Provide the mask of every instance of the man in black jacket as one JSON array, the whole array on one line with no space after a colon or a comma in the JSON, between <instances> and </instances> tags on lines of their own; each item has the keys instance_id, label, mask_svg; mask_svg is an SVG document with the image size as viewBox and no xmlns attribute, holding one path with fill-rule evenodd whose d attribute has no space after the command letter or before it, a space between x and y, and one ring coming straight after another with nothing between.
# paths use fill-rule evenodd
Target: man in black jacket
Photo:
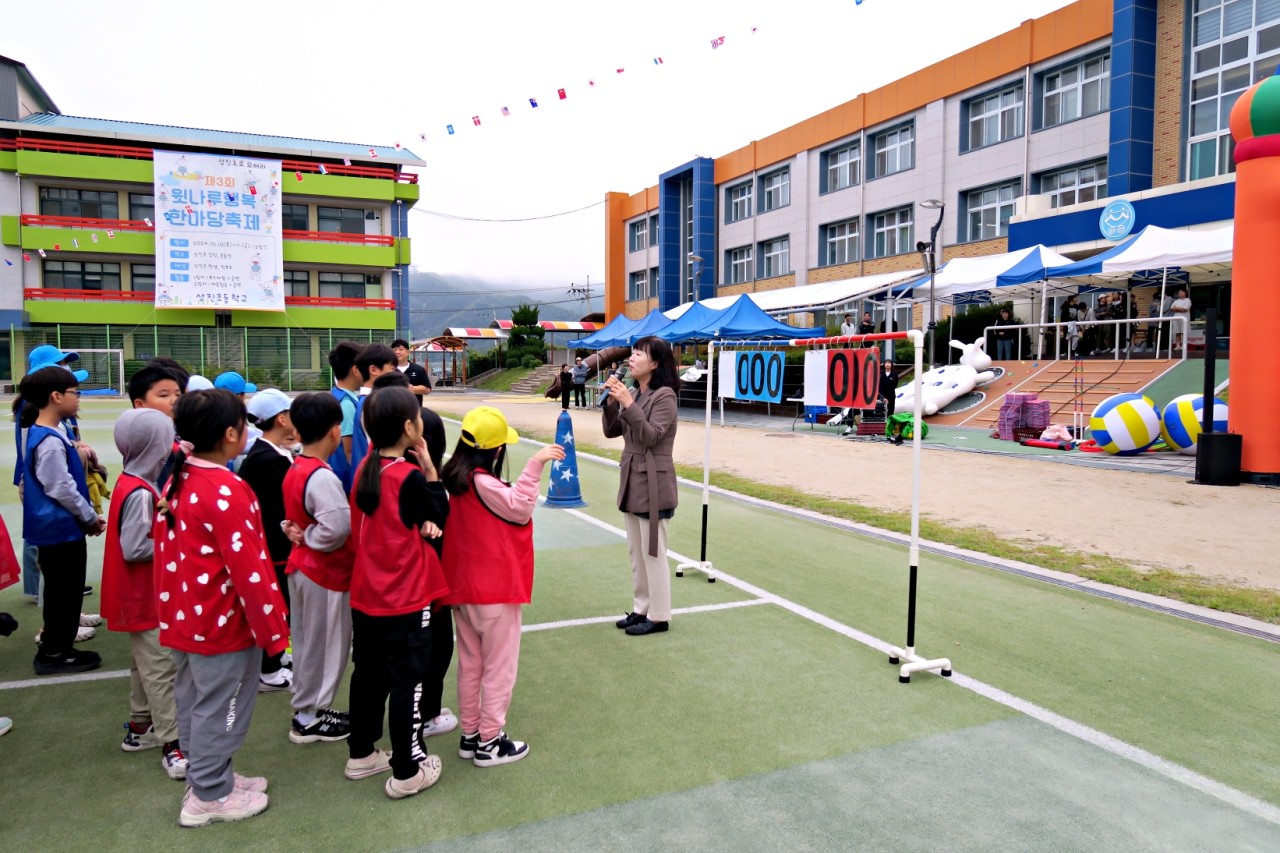
<instances>
[{"instance_id":1,"label":"man in black jacket","mask_svg":"<svg viewBox=\"0 0 1280 853\"><path fill-rule=\"evenodd\" d=\"M420 406L423 402L423 397L432 391L429 375L425 367L410 360L410 348L408 342L404 339L397 339L391 344L397 360L397 370L403 374L409 381L411 390L416 396Z\"/></svg>"},{"instance_id":2,"label":"man in black jacket","mask_svg":"<svg viewBox=\"0 0 1280 853\"><path fill-rule=\"evenodd\" d=\"M884 360L880 378L878 395L885 400L886 418L892 417L895 412L895 399L900 377L894 369L894 363L890 360Z\"/></svg>"}]
</instances>

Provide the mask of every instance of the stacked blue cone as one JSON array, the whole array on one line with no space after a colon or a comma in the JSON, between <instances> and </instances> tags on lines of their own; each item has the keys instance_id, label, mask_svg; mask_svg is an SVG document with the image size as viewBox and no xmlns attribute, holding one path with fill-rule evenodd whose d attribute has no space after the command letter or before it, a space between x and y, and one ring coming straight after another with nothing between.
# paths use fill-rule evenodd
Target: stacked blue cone
<instances>
[{"instance_id":1,"label":"stacked blue cone","mask_svg":"<svg viewBox=\"0 0 1280 853\"><path fill-rule=\"evenodd\" d=\"M582 497L577 464L572 419L568 410L562 410L557 421L555 442L564 448L565 460L552 461L549 490L544 505L553 508L574 508L588 506Z\"/></svg>"}]
</instances>

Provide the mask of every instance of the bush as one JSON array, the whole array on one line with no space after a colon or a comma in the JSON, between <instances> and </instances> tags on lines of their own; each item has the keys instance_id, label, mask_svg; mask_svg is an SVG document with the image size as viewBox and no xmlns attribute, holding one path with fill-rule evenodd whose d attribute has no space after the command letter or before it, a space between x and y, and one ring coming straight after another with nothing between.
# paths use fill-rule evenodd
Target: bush
<instances>
[{"instance_id":1,"label":"bush","mask_svg":"<svg viewBox=\"0 0 1280 853\"><path fill-rule=\"evenodd\" d=\"M545 364L541 357L529 354L521 356L520 366L527 369L535 369Z\"/></svg>"}]
</instances>

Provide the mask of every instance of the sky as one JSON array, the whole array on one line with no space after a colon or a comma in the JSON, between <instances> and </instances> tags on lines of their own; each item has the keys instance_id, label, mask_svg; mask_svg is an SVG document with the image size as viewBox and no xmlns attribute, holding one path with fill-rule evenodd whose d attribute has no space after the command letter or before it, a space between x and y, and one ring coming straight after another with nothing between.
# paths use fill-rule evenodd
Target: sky
<instances>
[{"instance_id":1,"label":"sky","mask_svg":"<svg viewBox=\"0 0 1280 853\"><path fill-rule=\"evenodd\" d=\"M123 4L66 0L6 4L0 53L26 64L65 114L407 147L428 165L419 168L422 196L410 218L414 265L421 270L474 277L497 288L591 286L599 311L604 271L604 197L608 191L634 193L656 184L660 174L697 156L718 157L1063 6L1068 0L764 0L572 0L455 2L384 0L370 3L276 0L131 0Z\"/></svg>"}]
</instances>

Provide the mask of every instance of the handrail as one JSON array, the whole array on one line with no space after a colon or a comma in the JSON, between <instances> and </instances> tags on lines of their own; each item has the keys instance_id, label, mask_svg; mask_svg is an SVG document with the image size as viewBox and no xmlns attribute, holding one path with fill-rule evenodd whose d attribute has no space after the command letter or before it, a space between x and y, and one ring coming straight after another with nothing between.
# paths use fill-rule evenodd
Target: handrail
<instances>
[{"instance_id":1,"label":"handrail","mask_svg":"<svg viewBox=\"0 0 1280 853\"><path fill-rule=\"evenodd\" d=\"M1181 351L1181 360L1185 361L1187 357L1190 322L1188 317L1176 315L1108 320L1097 320L1087 321L1086 325L1090 326L1135 324L1170 323L1179 322L1183 324L1183 337ZM990 332L997 329L1013 330L1054 329L1054 361L1059 360L1060 340L1057 330L1068 326L1070 322L1046 322L1009 325L989 325L983 328L983 339ZM1016 360L1021 360L1021 335L1018 335L1015 350ZM1120 347L1118 341L1114 349L1114 360L1120 360ZM1086 321L1074 321L1078 323Z\"/></svg>"},{"instance_id":2,"label":"handrail","mask_svg":"<svg viewBox=\"0 0 1280 853\"><path fill-rule=\"evenodd\" d=\"M16 139L0 139L0 150L16 150Z\"/></svg>"},{"instance_id":3,"label":"handrail","mask_svg":"<svg viewBox=\"0 0 1280 853\"><path fill-rule=\"evenodd\" d=\"M339 232L334 232L295 230L286 229L281 232L284 239L304 241L329 242L351 243L384 246L394 246L396 237L381 235L354 234Z\"/></svg>"},{"instance_id":4,"label":"handrail","mask_svg":"<svg viewBox=\"0 0 1280 853\"><path fill-rule=\"evenodd\" d=\"M154 231L154 226L140 220L126 220L60 216L51 216L35 214L21 214L20 223L25 226L38 227L48 227L125 230L136 231Z\"/></svg>"},{"instance_id":5,"label":"handrail","mask_svg":"<svg viewBox=\"0 0 1280 853\"><path fill-rule=\"evenodd\" d=\"M155 294L149 291L88 290L73 288L38 288L24 288L23 294L24 300L37 301L53 300L62 301L127 302L153 302ZM393 310L396 304L394 299L376 299L306 296L285 296L285 306L342 308L355 309Z\"/></svg>"},{"instance_id":6,"label":"handrail","mask_svg":"<svg viewBox=\"0 0 1280 853\"><path fill-rule=\"evenodd\" d=\"M149 148L109 145L29 137L19 137L16 141L16 147L21 150L28 150L87 154L149 160L153 159L153 151Z\"/></svg>"}]
</instances>

